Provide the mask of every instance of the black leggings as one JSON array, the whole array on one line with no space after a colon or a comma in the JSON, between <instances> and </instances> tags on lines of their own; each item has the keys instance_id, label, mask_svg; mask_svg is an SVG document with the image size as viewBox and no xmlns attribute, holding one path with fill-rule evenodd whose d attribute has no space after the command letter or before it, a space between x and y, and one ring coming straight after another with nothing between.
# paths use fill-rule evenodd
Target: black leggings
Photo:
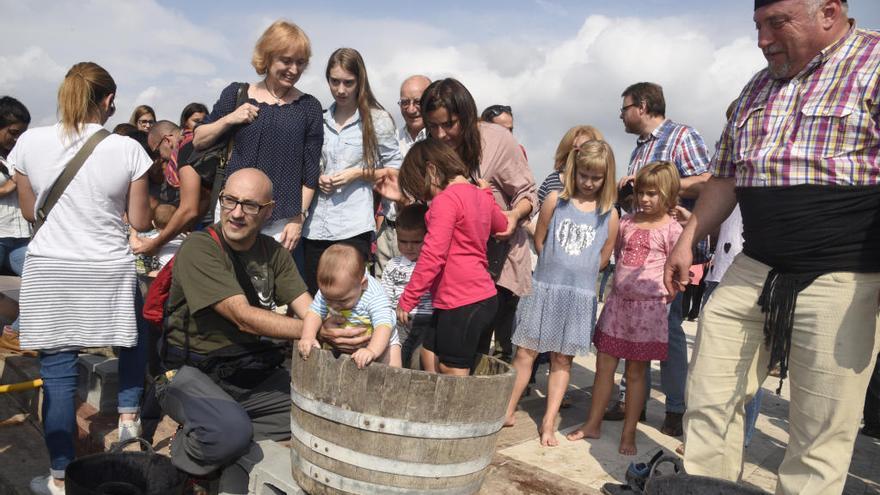
<instances>
[{"instance_id":1,"label":"black leggings","mask_svg":"<svg viewBox=\"0 0 880 495\"><path fill-rule=\"evenodd\" d=\"M497 311L498 297L494 295L487 299L453 309L434 309L434 325L428 328L423 345L425 349L429 350L435 353L442 364L451 368L473 368L479 354L478 347L481 336L489 330Z\"/></svg>"},{"instance_id":2,"label":"black leggings","mask_svg":"<svg viewBox=\"0 0 880 495\"><path fill-rule=\"evenodd\" d=\"M343 243L353 246L363 256L364 260L369 261L373 234L372 230L350 238L335 240L313 240L305 238L302 240L303 246L305 270L303 277L308 289L313 297L318 290L317 283L317 269L320 258L324 251L334 244Z\"/></svg>"}]
</instances>

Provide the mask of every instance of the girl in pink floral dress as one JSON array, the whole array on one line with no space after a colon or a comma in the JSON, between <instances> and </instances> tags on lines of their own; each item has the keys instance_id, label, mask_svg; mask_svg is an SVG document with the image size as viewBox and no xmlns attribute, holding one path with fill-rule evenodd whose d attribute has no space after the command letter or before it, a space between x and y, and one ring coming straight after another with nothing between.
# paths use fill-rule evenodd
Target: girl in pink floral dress
<instances>
[{"instance_id":1,"label":"girl in pink floral dress","mask_svg":"<svg viewBox=\"0 0 880 495\"><path fill-rule=\"evenodd\" d=\"M639 211L621 218L615 249L617 264L612 291L599 318L593 340L598 352L591 408L586 422L578 429L567 436L569 440L600 437L602 419L612 392L614 375L619 359L626 359L627 397L624 422L619 451L622 455L633 455L637 453L635 438L637 423L646 395L646 370L651 360L665 360L667 356L667 302L669 295L663 285L663 268L667 257L682 231L682 227L669 213L676 205L680 183L676 167L668 162L653 162L640 169L635 180L635 197Z\"/></svg>"}]
</instances>

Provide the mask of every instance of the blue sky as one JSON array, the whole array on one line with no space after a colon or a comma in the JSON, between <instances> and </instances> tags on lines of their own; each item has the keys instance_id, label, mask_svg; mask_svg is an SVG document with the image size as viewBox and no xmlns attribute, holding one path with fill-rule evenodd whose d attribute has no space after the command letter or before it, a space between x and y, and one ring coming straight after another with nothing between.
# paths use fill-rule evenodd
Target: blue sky
<instances>
[{"instance_id":1,"label":"blue sky","mask_svg":"<svg viewBox=\"0 0 880 495\"><path fill-rule=\"evenodd\" d=\"M160 117L176 121L183 106L193 100L212 106L223 86L233 81L258 81L249 63L253 43L265 27L279 17L297 22L310 35L314 49L310 66L297 86L329 105L331 98L322 76L328 55L339 46L352 46L363 53L374 92L398 123L402 120L395 103L400 82L411 73L425 73L432 77L457 77L471 90L480 108L496 103L512 104L516 120L516 135L527 149L534 173L539 182L550 169L554 148L567 128L577 124L597 125L612 145L622 170L636 139L624 133L618 117L621 90L635 81L650 80L664 85L669 118L696 126L711 147L721 131L724 109L764 61L756 45L751 0L680 1L662 0L524 0L465 2L435 2L373 1L369 2L209 1L122 0L30 1L0 0L5 41L0 47L0 93L16 96L30 108L36 125L51 123L55 117L55 92L68 67L77 61L94 60L109 70L119 84L118 113L110 125L126 120L137 103L154 105ZM850 11L860 27L880 28L880 0L852 0Z\"/></svg>"}]
</instances>

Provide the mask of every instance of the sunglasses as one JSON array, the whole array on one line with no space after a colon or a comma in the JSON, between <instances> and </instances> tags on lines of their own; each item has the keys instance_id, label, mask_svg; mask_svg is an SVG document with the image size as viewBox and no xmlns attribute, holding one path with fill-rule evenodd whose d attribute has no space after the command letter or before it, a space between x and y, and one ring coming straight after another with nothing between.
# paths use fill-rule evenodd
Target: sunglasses
<instances>
[{"instance_id":1,"label":"sunglasses","mask_svg":"<svg viewBox=\"0 0 880 495\"><path fill-rule=\"evenodd\" d=\"M506 113L512 115L512 110L510 106L506 105L493 105L484 109L484 114L490 118L494 118L502 114Z\"/></svg>"}]
</instances>

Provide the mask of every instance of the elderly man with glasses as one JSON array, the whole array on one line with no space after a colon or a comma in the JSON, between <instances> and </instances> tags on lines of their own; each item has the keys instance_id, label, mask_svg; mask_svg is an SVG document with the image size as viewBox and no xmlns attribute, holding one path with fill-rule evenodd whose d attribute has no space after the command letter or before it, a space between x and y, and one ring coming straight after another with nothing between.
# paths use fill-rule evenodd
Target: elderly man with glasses
<instances>
[{"instance_id":1,"label":"elderly man with glasses","mask_svg":"<svg viewBox=\"0 0 880 495\"><path fill-rule=\"evenodd\" d=\"M401 157L404 157L409 149L414 143L425 139L426 134L425 125L420 109L421 95L432 81L424 75L412 75L404 80L400 88L400 98L398 103L404 122L397 130L397 138ZM396 221L397 205L391 201L383 198L381 214L382 218L378 230L376 255L377 253L377 265L374 269L376 277L381 277L386 263L391 259L400 255L397 245L396 228Z\"/></svg>"}]
</instances>

